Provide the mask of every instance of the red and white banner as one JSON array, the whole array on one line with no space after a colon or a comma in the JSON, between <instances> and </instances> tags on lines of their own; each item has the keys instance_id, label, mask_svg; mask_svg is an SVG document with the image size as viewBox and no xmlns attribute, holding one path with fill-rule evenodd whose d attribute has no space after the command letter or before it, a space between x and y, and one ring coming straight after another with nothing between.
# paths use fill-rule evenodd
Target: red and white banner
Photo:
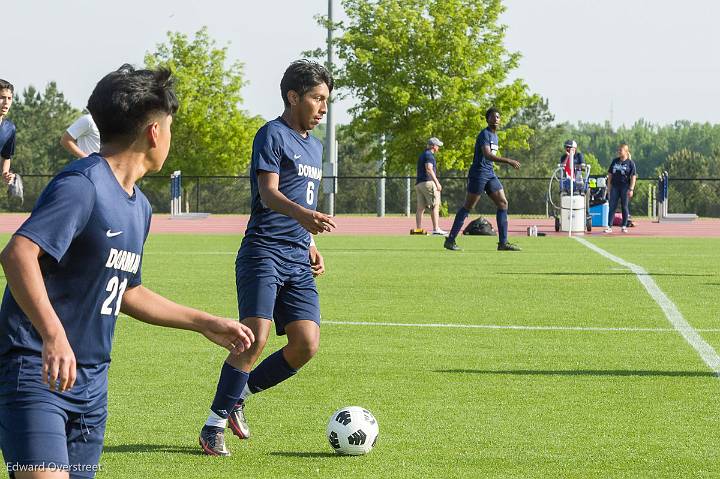
<instances>
[{"instance_id":1,"label":"red and white banner","mask_svg":"<svg viewBox=\"0 0 720 479\"><path fill-rule=\"evenodd\" d=\"M565 174L572 180L574 180L574 159L576 148L570 148L567 154L567 158L564 165Z\"/></svg>"}]
</instances>

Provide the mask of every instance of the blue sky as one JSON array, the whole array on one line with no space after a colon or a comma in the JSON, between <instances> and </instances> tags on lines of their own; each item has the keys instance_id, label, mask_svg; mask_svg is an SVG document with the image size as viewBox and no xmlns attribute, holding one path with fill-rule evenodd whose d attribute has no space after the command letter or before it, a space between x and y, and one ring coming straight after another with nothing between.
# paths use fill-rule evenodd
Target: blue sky
<instances>
[{"instance_id":1,"label":"blue sky","mask_svg":"<svg viewBox=\"0 0 720 479\"><path fill-rule=\"evenodd\" d=\"M663 0L504 0L507 9L502 22L508 25L506 44L511 51L521 51L523 58L515 76L525 79L532 91L547 97L557 120L600 122L612 119L613 125L630 124L641 118L661 125L682 119L720 123L720 56L714 51L720 44L720 30L714 27L720 15L720 2L709 0L686 0L682 2ZM244 91L244 109L269 119L282 109L278 84L284 68L302 52L322 45L327 34L315 24L314 16L327 12L327 0L202 0L167 0L111 2L107 0L22 0L3 4L3 29L4 45L0 77L13 82L19 91L31 84L41 88L53 79L74 105L81 108L99 77L123 63L141 64L145 53L166 39L167 30L192 34L205 25L220 45L228 45L231 59L243 62L248 83ZM346 123L351 99L339 105L338 121Z\"/></svg>"}]
</instances>

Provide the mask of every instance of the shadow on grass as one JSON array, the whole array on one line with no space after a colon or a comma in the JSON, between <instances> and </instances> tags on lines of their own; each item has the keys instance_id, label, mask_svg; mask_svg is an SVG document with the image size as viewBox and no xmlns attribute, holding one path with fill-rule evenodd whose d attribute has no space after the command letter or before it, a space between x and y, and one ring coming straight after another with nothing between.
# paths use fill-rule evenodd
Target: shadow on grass
<instances>
[{"instance_id":1,"label":"shadow on grass","mask_svg":"<svg viewBox=\"0 0 720 479\"><path fill-rule=\"evenodd\" d=\"M333 452L308 452L286 451L275 451L268 454L274 456L290 457L311 458L336 457L344 457L340 455Z\"/></svg>"},{"instance_id":2,"label":"shadow on grass","mask_svg":"<svg viewBox=\"0 0 720 479\"><path fill-rule=\"evenodd\" d=\"M436 370L433 372L443 373L479 374L484 375L505 375L528 376L609 376L616 377L630 376L679 377L710 378L716 378L717 374L710 371L671 371L649 370L486 370L464 369L448 369L444 370Z\"/></svg>"},{"instance_id":3,"label":"shadow on grass","mask_svg":"<svg viewBox=\"0 0 720 479\"><path fill-rule=\"evenodd\" d=\"M204 455L198 446L191 447L191 446L164 445L160 444L120 444L122 445L105 446L102 452L107 454L120 453L153 453L157 452L162 453L169 453L193 455Z\"/></svg>"}]
</instances>

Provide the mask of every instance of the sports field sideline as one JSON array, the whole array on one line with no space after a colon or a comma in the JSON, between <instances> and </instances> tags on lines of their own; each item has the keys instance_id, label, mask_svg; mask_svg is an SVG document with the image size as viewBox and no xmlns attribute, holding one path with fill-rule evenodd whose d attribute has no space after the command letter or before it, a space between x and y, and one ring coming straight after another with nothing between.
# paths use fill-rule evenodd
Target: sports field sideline
<instances>
[{"instance_id":1,"label":"sports field sideline","mask_svg":"<svg viewBox=\"0 0 720 479\"><path fill-rule=\"evenodd\" d=\"M705 220L682 226L686 232L701 226L711 231L701 237L641 237L639 232L662 225L640 223L631 234L593 234L577 240L561 236L515 238L524 250L519 253L497 253L493 237L458 238L464 252L444 251L440 238L407 236L412 218L339 218L339 232L317 238L329 272L318 280L323 312L322 342L319 354L296 378L251 399L247 412L254 436L247 442L230 439L231 458L203 457L197 444L197 431L206 417L224 352L192 334L156 328L122 317L118 320L111 371L109 420L100 478L353 477L381 478L454 477L712 477L720 475L720 378L720 302L718 221ZM143 284L173 299L229 317L236 316L233 266L244 225L242 217L210 217L210 221L236 221L232 234L201 234L200 221L179 221L156 215L143 262ZM335 457L324 436L325 423L334 409L354 403L372 410L381 425L378 445L368 457ZM511 220L511 235L524 234L525 227L544 220ZM376 223L361 233L349 227L361 220ZM394 224L397 235L377 234L386 224ZM269 353L285 341L275 337L265 350ZM180 233L180 225L196 233Z\"/></svg>"},{"instance_id":2,"label":"sports field sideline","mask_svg":"<svg viewBox=\"0 0 720 479\"><path fill-rule=\"evenodd\" d=\"M151 233L243 234L249 215L212 215L206 218L189 220L173 219L167 214L154 214L151 229ZM720 219L702 219L689 223L657 223L648 219L635 220L636 226L623 236L680 237L720 237ZM332 234L399 235L408 234L410 228L414 228L414 217L388 216L380 218L371 216L341 216L334 218L339 228ZM518 218L510 217L509 222L509 234L513 236L525 235L528 226L537 225L540 231L550 235L566 236L566 233L554 233L553 220L545 218ZM0 214L0 233L10 233L15 231L29 214ZM452 218L440 218L440 226L449 230L452 223ZM585 235L603 235L602 228L594 228L592 232ZM494 224L494 216L489 219Z\"/></svg>"}]
</instances>

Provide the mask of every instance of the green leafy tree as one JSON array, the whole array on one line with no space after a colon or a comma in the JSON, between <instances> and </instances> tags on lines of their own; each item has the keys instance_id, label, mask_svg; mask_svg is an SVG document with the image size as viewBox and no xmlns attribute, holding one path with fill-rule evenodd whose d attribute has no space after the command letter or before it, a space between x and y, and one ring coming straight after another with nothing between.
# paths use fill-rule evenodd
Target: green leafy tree
<instances>
[{"instance_id":1,"label":"green leafy tree","mask_svg":"<svg viewBox=\"0 0 720 479\"><path fill-rule=\"evenodd\" d=\"M428 137L437 136L446 143L438 160L442 169L466 169L472 161L475 137L486 125L484 114L489 106L498 106L506 120L512 118L516 111L533 100L522 80L508 81L509 73L517 67L519 54L507 52L503 44L505 27L498 22L504 7L499 0L342 0L349 21L334 25L341 33L336 39L336 47L342 66L335 73L338 87L357 98L357 103L350 111L353 118L351 126L355 131L378 139L384 133L389 172L405 172L414 162ZM526 146L531 130L527 125L518 124L499 132L502 147L510 149ZM381 147L377 142L368 152L368 159L380 159Z\"/></svg>"},{"instance_id":2,"label":"green leafy tree","mask_svg":"<svg viewBox=\"0 0 720 479\"><path fill-rule=\"evenodd\" d=\"M147 53L145 63L148 68L167 67L173 72L176 79L176 92L181 105L173 121L173 144L163 171L181 170L188 175L235 175L245 173L250 160L253 136L264 121L259 116L251 116L240 108L242 101L241 90L244 84L242 64L238 62L227 65L227 47L219 48L210 37L206 28L201 28L191 40L185 34L168 32L168 43L159 45L154 53Z\"/></svg>"},{"instance_id":3,"label":"green leafy tree","mask_svg":"<svg viewBox=\"0 0 720 479\"><path fill-rule=\"evenodd\" d=\"M25 89L15 100L11 108L9 116L17 126L16 150L12 165L12 169L22 174L55 174L70 161L71 157L62 147L59 142L63 133L72 122L80 115L80 111L70 105L58 88L55 82L50 82L43 92L37 91L32 85Z\"/></svg>"},{"instance_id":4,"label":"green leafy tree","mask_svg":"<svg viewBox=\"0 0 720 479\"><path fill-rule=\"evenodd\" d=\"M720 178L720 163L716 152L712 157L686 149L682 149L669 156L660 169L666 170L671 178L669 192L671 212L692 212L704 216L720 217L720 181L691 181L686 178Z\"/></svg>"},{"instance_id":5,"label":"green leafy tree","mask_svg":"<svg viewBox=\"0 0 720 479\"><path fill-rule=\"evenodd\" d=\"M713 156L714 152L720 149L720 125L705 123L694 123L686 121L679 121L669 125L655 125L643 120L639 120L631 126L613 129L609 123L602 124L582 123L571 127L570 135L577 139L583 151L592 153L606 169L617 155L617 148L620 142L626 142L629 146L640 177L648 177L654 175L663 165L670 156L684 149L707 156Z\"/></svg>"}]
</instances>

